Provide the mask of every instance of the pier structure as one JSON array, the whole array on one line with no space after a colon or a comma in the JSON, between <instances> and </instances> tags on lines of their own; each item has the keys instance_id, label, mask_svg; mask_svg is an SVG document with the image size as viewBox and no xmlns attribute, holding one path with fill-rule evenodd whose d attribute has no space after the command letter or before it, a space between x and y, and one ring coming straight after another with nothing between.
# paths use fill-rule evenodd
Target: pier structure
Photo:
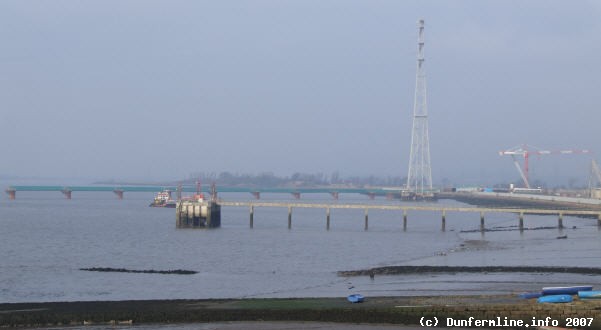
<instances>
[{"instance_id":1,"label":"pier structure","mask_svg":"<svg viewBox=\"0 0 601 330\"><path fill-rule=\"evenodd\" d=\"M221 226L221 205L217 203L217 192L215 184L212 184L210 190L211 195L209 200L205 200L201 190L200 183L198 183L196 193L192 198L180 198L176 204L176 228L216 228ZM252 209L251 211L251 218L252 216Z\"/></svg>"},{"instance_id":2,"label":"pier structure","mask_svg":"<svg viewBox=\"0 0 601 330\"><path fill-rule=\"evenodd\" d=\"M215 202L199 200L179 200L176 205L176 228L216 228L221 226L221 206Z\"/></svg>"},{"instance_id":3,"label":"pier structure","mask_svg":"<svg viewBox=\"0 0 601 330\"><path fill-rule=\"evenodd\" d=\"M292 219L293 209L298 208L311 208L324 209L326 216L326 230L329 230L331 226L331 209L353 209L364 210L364 230L368 231L369 225L369 209L382 210L393 210L402 211L402 229L406 232L408 225L408 212L425 211L431 211L440 212L441 216L441 231L445 231L447 222L447 212L479 213L480 219L480 232L486 231L485 220L485 214L492 213L513 213L518 215L518 227L520 231L524 231L524 215L528 214L537 215L557 215L557 229L563 229L563 217L568 215L575 216L581 216L596 217L598 226L601 230L601 210L576 210L554 209L510 208L503 208L459 207L428 206L406 205L384 205L362 204L334 204L287 202L236 202L220 201L218 205L233 207L247 207L250 211L249 225L252 229L254 225L254 212L256 207L284 208L288 210L288 229L292 229Z\"/></svg>"}]
</instances>

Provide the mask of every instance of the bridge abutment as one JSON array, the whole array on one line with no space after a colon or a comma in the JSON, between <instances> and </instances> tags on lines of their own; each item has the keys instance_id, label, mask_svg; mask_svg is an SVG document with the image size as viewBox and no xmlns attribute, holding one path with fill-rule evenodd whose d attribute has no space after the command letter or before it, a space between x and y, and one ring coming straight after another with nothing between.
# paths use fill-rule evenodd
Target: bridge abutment
<instances>
[{"instance_id":1,"label":"bridge abutment","mask_svg":"<svg viewBox=\"0 0 601 330\"><path fill-rule=\"evenodd\" d=\"M9 188L5 190L8 195L10 201L11 200L15 200L16 198L16 189L12 188Z\"/></svg>"},{"instance_id":2,"label":"bridge abutment","mask_svg":"<svg viewBox=\"0 0 601 330\"><path fill-rule=\"evenodd\" d=\"M72 190L68 189L69 188L65 188L61 191L66 198L67 199L72 199Z\"/></svg>"},{"instance_id":3,"label":"bridge abutment","mask_svg":"<svg viewBox=\"0 0 601 330\"><path fill-rule=\"evenodd\" d=\"M122 200L124 195L124 191L120 189L117 189L113 191L117 196L118 199L121 200Z\"/></svg>"}]
</instances>

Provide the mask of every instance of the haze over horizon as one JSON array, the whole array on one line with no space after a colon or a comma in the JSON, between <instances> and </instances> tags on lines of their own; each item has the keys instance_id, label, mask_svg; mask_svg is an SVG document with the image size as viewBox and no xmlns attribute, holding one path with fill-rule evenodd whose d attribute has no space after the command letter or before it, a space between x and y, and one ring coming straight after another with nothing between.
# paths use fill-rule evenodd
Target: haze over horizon
<instances>
[{"instance_id":1,"label":"haze over horizon","mask_svg":"<svg viewBox=\"0 0 601 330\"><path fill-rule=\"evenodd\" d=\"M601 118L601 2L591 1L357 1L336 0L322 1L279 0L235 1L23 1L9 0L0 2L0 150L0 178L64 178L94 180L177 180L196 172L273 173L284 176L297 172L354 175L407 176L416 66L417 20L425 19L425 68L428 85L428 104L433 180L436 184L487 184L516 182L519 177L509 156L500 157L497 152L525 143L547 150L590 149L597 160L601 150L598 137ZM531 157L531 179L555 184L587 184L591 155Z\"/></svg>"}]
</instances>

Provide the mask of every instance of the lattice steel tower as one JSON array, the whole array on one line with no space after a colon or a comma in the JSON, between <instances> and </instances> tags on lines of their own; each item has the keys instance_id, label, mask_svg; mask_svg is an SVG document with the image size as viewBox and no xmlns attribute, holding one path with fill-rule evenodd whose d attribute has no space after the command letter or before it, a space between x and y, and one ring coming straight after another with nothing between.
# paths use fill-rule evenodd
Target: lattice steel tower
<instances>
[{"instance_id":1,"label":"lattice steel tower","mask_svg":"<svg viewBox=\"0 0 601 330\"><path fill-rule=\"evenodd\" d=\"M432 195L432 182L429 143L427 103L426 98L426 80L424 68L424 21L423 19L418 22L419 31L418 36L417 69L414 102L413 121L411 146L408 175L406 188L410 194L414 194L419 197L427 197Z\"/></svg>"}]
</instances>

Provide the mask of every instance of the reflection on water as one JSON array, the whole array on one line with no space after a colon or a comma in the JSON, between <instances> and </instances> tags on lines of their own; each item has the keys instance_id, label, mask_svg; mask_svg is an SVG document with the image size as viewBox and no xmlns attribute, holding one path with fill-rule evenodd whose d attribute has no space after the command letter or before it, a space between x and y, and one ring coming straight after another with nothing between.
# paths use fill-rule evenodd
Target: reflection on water
<instances>
[{"instance_id":1,"label":"reflection on water","mask_svg":"<svg viewBox=\"0 0 601 330\"><path fill-rule=\"evenodd\" d=\"M320 209L294 209L291 230L287 228L287 208L255 208L253 229L249 229L249 212L247 208L225 207L222 211L222 228L211 230L176 229L174 209L148 208L153 193L126 193L124 200L117 200L113 193L93 192L73 192L73 200L66 200L58 192L21 192L14 201L0 199L0 302L185 298L343 296L356 291L373 295L454 294L488 292L513 292L537 288L545 284L601 284L599 276L532 274L430 274L343 278L336 275L337 271L391 265L496 265L579 266L594 267L601 264L601 235L595 220L564 217L564 230L553 229L532 231L460 232L480 228L479 213L446 213L446 231L441 232L441 214L434 212L409 212L407 231L402 230L402 211L369 211L369 231L364 231L364 210L332 209L330 231L326 230L326 212ZM86 272L78 269L92 267L169 270L182 269L198 271L196 275L178 275ZM486 214L486 227L506 227L518 225L515 214ZM557 226L556 216L528 216L524 220L525 227ZM401 203L380 199L373 201L362 195L341 195L338 203ZM328 195L305 195L301 198L307 202L336 202ZM222 194L224 200L250 200L252 196L245 194ZM263 201L289 200L289 195L263 194ZM439 201L438 204L459 204L452 201ZM560 235L567 235L568 239L555 239Z\"/></svg>"}]
</instances>

